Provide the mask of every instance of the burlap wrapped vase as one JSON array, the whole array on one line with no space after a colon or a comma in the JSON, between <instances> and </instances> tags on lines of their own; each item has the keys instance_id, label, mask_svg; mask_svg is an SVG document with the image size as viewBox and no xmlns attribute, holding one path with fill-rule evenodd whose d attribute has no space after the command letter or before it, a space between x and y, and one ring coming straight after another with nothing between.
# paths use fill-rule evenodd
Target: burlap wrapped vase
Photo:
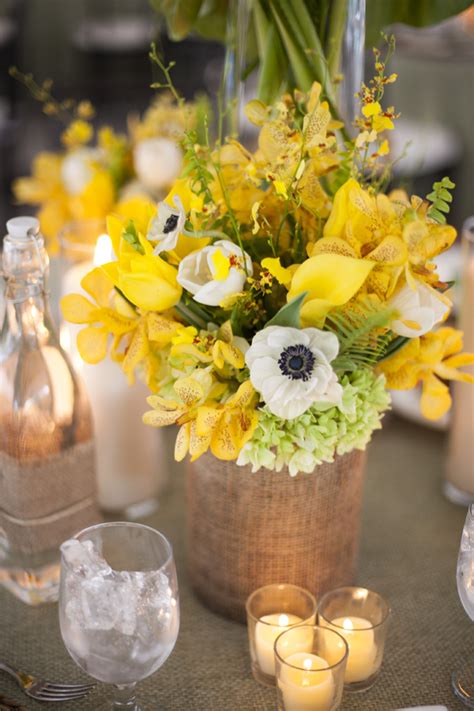
<instances>
[{"instance_id":1,"label":"burlap wrapped vase","mask_svg":"<svg viewBox=\"0 0 474 711\"><path fill-rule=\"evenodd\" d=\"M263 469L253 474L250 466L240 467L234 462L223 462L206 453L188 468L188 562L192 584L199 597L211 609L233 619L245 620L245 601L251 592L264 585L274 583L291 583L305 587L317 596L332 588L354 583L357 558L365 460L364 452L356 451L337 457L333 463L319 465L313 473L290 476L287 469L278 473Z\"/></svg>"}]
</instances>

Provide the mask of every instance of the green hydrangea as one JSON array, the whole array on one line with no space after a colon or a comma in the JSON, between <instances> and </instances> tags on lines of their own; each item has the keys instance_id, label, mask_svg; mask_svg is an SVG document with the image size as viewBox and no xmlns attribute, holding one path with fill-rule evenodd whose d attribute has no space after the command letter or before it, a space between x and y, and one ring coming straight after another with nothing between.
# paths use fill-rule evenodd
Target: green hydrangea
<instances>
[{"instance_id":1,"label":"green hydrangea","mask_svg":"<svg viewBox=\"0 0 474 711\"><path fill-rule=\"evenodd\" d=\"M287 465L291 475L295 476L299 472L312 472L317 465L323 462L333 462L336 454L344 454L354 449L364 450L371 437L373 431L381 428L381 421L383 414L390 406L390 397L385 388L385 376L377 376L370 370L364 369L343 376L340 381L343 388L342 403L338 406L327 404L315 404L299 417L291 420L286 420L276 417L265 407L261 408L259 423L253 437L245 446L240 454L238 461L239 465L251 464L254 472L261 468L279 471Z\"/></svg>"}]
</instances>

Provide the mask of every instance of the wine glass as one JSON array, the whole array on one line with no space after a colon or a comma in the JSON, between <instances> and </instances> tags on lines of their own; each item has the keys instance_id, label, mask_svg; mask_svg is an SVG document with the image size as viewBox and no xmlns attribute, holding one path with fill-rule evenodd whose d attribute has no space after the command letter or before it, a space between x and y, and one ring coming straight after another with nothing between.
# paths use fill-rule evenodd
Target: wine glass
<instances>
[{"instance_id":1,"label":"wine glass","mask_svg":"<svg viewBox=\"0 0 474 711\"><path fill-rule=\"evenodd\" d=\"M61 568L59 610L61 634L67 650L76 663L89 675L100 681L115 685L115 697L112 705L108 704L101 708L143 711L135 699L135 684L152 674L163 665L175 646L179 628L179 607L177 578L171 545L161 533L150 527L135 523L102 523L86 529L61 545Z\"/></svg>"},{"instance_id":2,"label":"wine glass","mask_svg":"<svg viewBox=\"0 0 474 711\"><path fill-rule=\"evenodd\" d=\"M457 586L460 599L465 610L470 619L474 622L474 503L470 503L462 535L457 566ZM474 708L474 659L470 659L461 668L452 674L452 686L455 694L467 707Z\"/></svg>"}]
</instances>

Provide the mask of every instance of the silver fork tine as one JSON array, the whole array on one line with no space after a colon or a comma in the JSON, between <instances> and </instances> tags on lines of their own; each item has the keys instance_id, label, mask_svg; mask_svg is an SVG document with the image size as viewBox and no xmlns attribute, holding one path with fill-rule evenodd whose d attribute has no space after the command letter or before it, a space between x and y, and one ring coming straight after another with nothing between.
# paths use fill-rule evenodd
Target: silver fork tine
<instances>
[{"instance_id":1,"label":"silver fork tine","mask_svg":"<svg viewBox=\"0 0 474 711\"><path fill-rule=\"evenodd\" d=\"M53 693L46 690L38 690L35 694L34 698L44 700L55 701L62 701L73 700L83 698L87 695L87 693L81 692L72 692L67 694Z\"/></svg>"},{"instance_id":2,"label":"silver fork tine","mask_svg":"<svg viewBox=\"0 0 474 711\"><path fill-rule=\"evenodd\" d=\"M91 683L87 684L59 684L48 682L46 682L44 689L63 691L68 691L72 690L85 692L91 690L95 685Z\"/></svg>"}]
</instances>

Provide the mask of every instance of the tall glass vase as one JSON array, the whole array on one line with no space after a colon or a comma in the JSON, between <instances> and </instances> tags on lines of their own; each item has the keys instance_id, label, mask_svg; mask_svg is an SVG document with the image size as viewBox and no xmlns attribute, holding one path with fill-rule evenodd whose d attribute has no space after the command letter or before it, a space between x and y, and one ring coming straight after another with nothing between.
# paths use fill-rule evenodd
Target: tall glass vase
<instances>
[{"instance_id":1,"label":"tall glass vase","mask_svg":"<svg viewBox=\"0 0 474 711\"><path fill-rule=\"evenodd\" d=\"M355 96L364 78L364 57L366 0L301 0L282 11L282 4L273 0L230 0L227 30L226 53L223 78L224 134L248 137L250 129L243 112L244 104L256 97L269 104L285 91L297 88L307 91L314 81L318 81L334 115L344 120L350 134L350 126L357 112L358 103Z\"/></svg>"}]
</instances>

